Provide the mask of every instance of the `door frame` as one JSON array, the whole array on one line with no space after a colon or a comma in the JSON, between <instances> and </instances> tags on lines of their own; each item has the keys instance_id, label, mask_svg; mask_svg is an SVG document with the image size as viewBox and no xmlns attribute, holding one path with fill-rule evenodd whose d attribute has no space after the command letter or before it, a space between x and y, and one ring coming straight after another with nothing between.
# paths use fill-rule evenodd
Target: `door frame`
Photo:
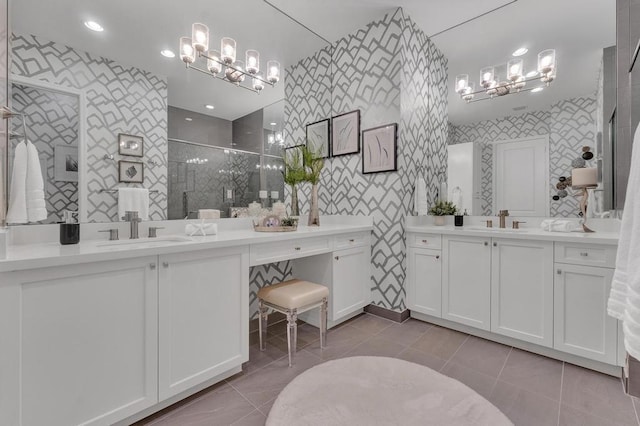
<instances>
[{"instance_id":1,"label":"door frame","mask_svg":"<svg viewBox=\"0 0 640 426\"><path fill-rule=\"evenodd\" d=\"M544 198L545 202L545 216L550 216L550 191L549 187L550 173L549 144L549 134L539 134L520 138L490 141L490 144L494 147L501 144L514 143L531 142L529 141L539 140L543 141L545 150L544 161L544 168L546 171L544 174L545 180L544 185L546 189ZM497 163L497 153L495 149L492 149L492 195L492 211L497 213L497 181L496 177Z\"/></svg>"}]
</instances>

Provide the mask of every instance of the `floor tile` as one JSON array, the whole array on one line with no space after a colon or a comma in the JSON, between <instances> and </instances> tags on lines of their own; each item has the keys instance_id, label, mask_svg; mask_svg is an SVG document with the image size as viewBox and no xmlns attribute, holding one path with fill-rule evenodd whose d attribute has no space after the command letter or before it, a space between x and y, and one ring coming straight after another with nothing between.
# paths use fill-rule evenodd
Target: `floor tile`
<instances>
[{"instance_id":1,"label":"floor tile","mask_svg":"<svg viewBox=\"0 0 640 426\"><path fill-rule=\"evenodd\" d=\"M410 319L402 323L395 323L388 327L378 334L379 337L383 337L385 338L407 346L416 342L418 338L422 336L432 325L421 321Z\"/></svg>"},{"instance_id":2,"label":"floor tile","mask_svg":"<svg viewBox=\"0 0 640 426\"><path fill-rule=\"evenodd\" d=\"M479 394L486 398L490 397L496 382L496 378L482 373L451 361L445 365L440 372L448 376L461 382L477 392Z\"/></svg>"},{"instance_id":3,"label":"floor tile","mask_svg":"<svg viewBox=\"0 0 640 426\"><path fill-rule=\"evenodd\" d=\"M277 398L277 397L269 401L258 407L258 410L263 414L268 417L270 411Z\"/></svg>"},{"instance_id":4,"label":"floor tile","mask_svg":"<svg viewBox=\"0 0 640 426\"><path fill-rule=\"evenodd\" d=\"M558 401L560 397L563 362L514 348L509 355L500 375L499 380L503 381L522 388L528 391L540 394Z\"/></svg>"},{"instance_id":5,"label":"floor tile","mask_svg":"<svg viewBox=\"0 0 640 426\"><path fill-rule=\"evenodd\" d=\"M268 341L265 350L261 351L258 344L250 345L249 350L249 361L243 364L243 372L246 374L250 374L259 369L282 357L287 356L286 342L283 349L282 344L275 344Z\"/></svg>"},{"instance_id":6,"label":"floor tile","mask_svg":"<svg viewBox=\"0 0 640 426\"><path fill-rule=\"evenodd\" d=\"M556 426L558 422L559 406L559 402L514 386L504 382L498 381L491 395L488 399L508 417L516 426Z\"/></svg>"},{"instance_id":7,"label":"floor tile","mask_svg":"<svg viewBox=\"0 0 640 426\"><path fill-rule=\"evenodd\" d=\"M562 404L560 408L560 417L558 425L563 426L637 426L637 422L625 423L617 422L611 419L607 419L589 414L573 408L569 406Z\"/></svg>"},{"instance_id":8,"label":"floor tile","mask_svg":"<svg viewBox=\"0 0 640 426\"><path fill-rule=\"evenodd\" d=\"M371 334L364 332L359 329L349 326L344 326L337 329L328 330L326 347L321 350L319 340L312 343L304 349L325 360L335 359L340 357L360 344L372 336Z\"/></svg>"},{"instance_id":9,"label":"floor tile","mask_svg":"<svg viewBox=\"0 0 640 426\"><path fill-rule=\"evenodd\" d=\"M266 420L266 416L258 410L254 410L253 412L239 420L233 423L232 422L232 426L264 426Z\"/></svg>"},{"instance_id":10,"label":"floor tile","mask_svg":"<svg viewBox=\"0 0 640 426\"><path fill-rule=\"evenodd\" d=\"M369 334L376 334L380 332L394 324L394 322L380 317L369 314L365 314L358 317L351 321L349 325Z\"/></svg>"},{"instance_id":11,"label":"floor tile","mask_svg":"<svg viewBox=\"0 0 640 426\"><path fill-rule=\"evenodd\" d=\"M391 340L376 336L371 338L366 340L362 343L346 353L344 356L348 357L355 356L367 356L390 357L395 357L407 347Z\"/></svg>"},{"instance_id":12,"label":"floor tile","mask_svg":"<svg viewBox=\"0 0 640 426\"><path fill-rule=\"evenodd\" d=\"M420 351L411 348L407 348L396 357L401 359L418 364L428 367L436 371L440 371L442 367L446 364L446 360L441 359L433 355Z\"/></svg>"},{"instance_id":13,"label":"floor tile","mask_svg":"<svg viewBox=\"0 0 640 426\"><path fill-rule=\"evenodd\" d=\"M410 347L430 354L442 359L448 360L458 349L467 338L469 335L437 326L432 326Z\"/></svg>"},{"instance_id":14,"label":"floor tile","mask_svg":"<svg viewBox=\"0 0 640 426\"><path fill-rule=\"evenodd\" d=\"M631 397L624 394L620 379L569 364L565 364L563 379L561 403L589 414L624 423L631 423L637 421Z\"/></svg>"},{"instance_id":15,"label":"floor tile","mask_svg":"<svg viewBox=\"0 0 640 426\"><path fill-rule=\"evenodd\" d=\"M451 359L451 361L496 378L502 369L509 354L511 347L476 337L470 336L461 346Z\"/></svg>"}]
</instances>

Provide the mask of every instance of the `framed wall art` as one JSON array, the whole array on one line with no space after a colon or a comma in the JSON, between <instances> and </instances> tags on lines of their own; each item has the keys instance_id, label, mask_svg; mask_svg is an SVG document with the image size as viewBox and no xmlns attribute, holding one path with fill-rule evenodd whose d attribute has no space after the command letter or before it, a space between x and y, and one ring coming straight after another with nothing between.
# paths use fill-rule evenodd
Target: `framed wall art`
<instances>
[{"instance_id":1,"label":"framed wall art","mask_svg":"<svg viewBox=\"0 0 640 426\"><path fill-rule=\"evenodd\" d=\"M364 174L392 171L397 171L397 159L396 155L397 145L397 123L394 123L362 131L363 146L362 155L362 165Z\"/></svg>"},{"instance_id":2,"label":"framed wall art","mask_svg":"<svg viewBox=\"0 0 640 426\"><path fill-rule=\"evenodd\" d=\"M330 119L326 119L311 123L306 125L306 142L312 150L319 150L323 158L326 158L330 156Z\"/></svg>"},{"instance_id":3,"label":"framed wall art","mask_svg":"<svg viewBox=\"0 0 640 426\"><path fill-rule=\"evenodd\" d=\"M54 148L54 181L78 182L78 147L73 145L61 144L57 144Z\"/></svg>"},{"instance_id":4,"label":"framed wall art","mask_svg":"<svg viewBox=\"0 0 640 426\"><path fill-rule=\"evenodd\" d=\"M119 182L128 183L144 183L144 164L140 162L121 160L119 163Z\"/></svg>"},{"instance_id":5,"label":"framed wall art","mask_svg":"<svg viewBox=\"0 0 640 426\"><path fill-rule=\"evenodd\" d=\"M360 110L356 110L333 117L331 121L331 133L330 150L332 157L357 153L360 151Z\"/></svg>"},{"instance_id":6,"label":"framed wall art","mask_svg":"<svg viewBox=\"0 0 640 426\"><path fill-rule=\"evenodd\" d=\"M141 136L137 136L120 133L118 136L118 140L119 154L126 156L143 157L144 153L144 138Z\"/></svg>"}]
</instances>

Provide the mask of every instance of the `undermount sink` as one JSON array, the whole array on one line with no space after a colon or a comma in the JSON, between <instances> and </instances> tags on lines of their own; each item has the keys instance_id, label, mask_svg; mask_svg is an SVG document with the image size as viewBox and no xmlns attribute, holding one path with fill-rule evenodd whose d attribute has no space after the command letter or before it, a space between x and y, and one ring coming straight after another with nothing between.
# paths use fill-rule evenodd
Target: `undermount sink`
<instances>
[{"instance_id":1,"label":"undermount sink","mask_svg":"<svg viewBox=\"0 0 640 426\"><path fill-rule=\"evenodd\" d=\"M489 232L512 233L520 233L527 232L527 230L525 229L502 228L488 227L464 227L465 230L474 231Z\"/></svg>"},{"instance_id":2,"label":"undermount sink","mask_svg":"<svg viewBox=\"0 0 640 426\"><path fill-rule=\"evenodd\" d=\"M166 236L151 238L128 239L108 241L99 242L95 245L102 247L115 246L128 246L139 245L144 246L163 245L167 243L176 242L190 242L194 240L190 237L178 235L173 235L171 236Z\"/></svg>"}]
</instances>

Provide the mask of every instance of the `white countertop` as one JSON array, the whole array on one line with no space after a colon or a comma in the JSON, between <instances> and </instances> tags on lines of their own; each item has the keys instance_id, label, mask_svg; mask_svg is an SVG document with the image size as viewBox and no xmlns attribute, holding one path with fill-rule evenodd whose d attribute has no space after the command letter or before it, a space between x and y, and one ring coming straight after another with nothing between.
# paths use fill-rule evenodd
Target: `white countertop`
<instances>
[{"instance_id":1,"label":"white countertop","mask_svg":"<svg viewBox=\"0 0 640 426\"><path fill-rule=\"evenodd\" d=\"M372 230L373 226L371 217L365 217L361 220L349 220L344 223L337 221L331 221L318 227L299 226L295 232L275 232L271 233L257 232L252 229L226 229L222 226L217 235L187 237L184 233L160 234L158 239L142 238L135 240L121 239L122 245L105 245L106 240L88 240L72 245L61 245L57 242L48 242L13 245L9 246L6 259L0 260L0 272L13 271L90 262L115 260L125 258L149 256L181 252L285 241L301 238L309 238Z\"/></svg>"}]
</instances>

